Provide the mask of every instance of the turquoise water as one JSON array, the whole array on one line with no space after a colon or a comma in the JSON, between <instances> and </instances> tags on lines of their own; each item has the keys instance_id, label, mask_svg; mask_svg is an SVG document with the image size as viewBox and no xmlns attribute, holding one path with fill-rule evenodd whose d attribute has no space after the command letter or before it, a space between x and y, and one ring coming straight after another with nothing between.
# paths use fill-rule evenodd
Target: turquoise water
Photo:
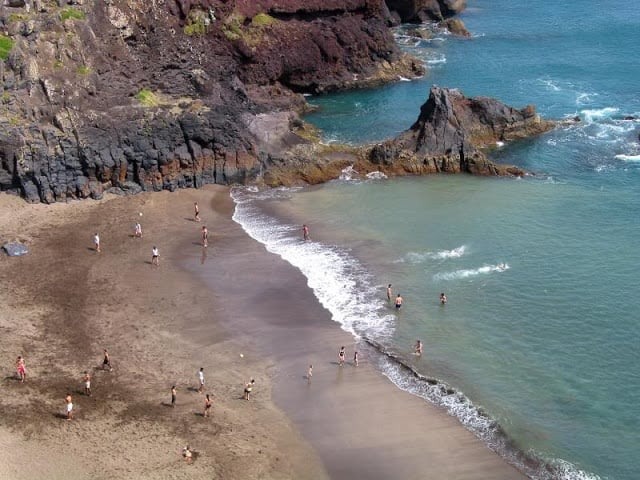
<instances>
[{"instance_id":1,"label":"turquoise water","mask_svg":"<svg viewBox=\"0 0 640 480\"><path fill-rule=\"evenodd\" d=\"M379 341L427 376L437 378L465 395L439 395L413 382L402 372L380 360L380 368L400 386L439 403L516 464L512 448L551 463L552 470L531 463L524 468L533 478L583 478L636 479L640 470L640 356L637 345L640 338L640 248L640 168L639 121L623 117L640 115L640 63L637 59L640 43L640 9L632 2L595 1L567 2L505 0L471 1L463 19L475 38L464 40L446 36L406 48L432 63L427 77L413 82L401 82L381 89L310 98L323 109L309 118L324 130L327 141L367 142L386 138L411 125L432 84L459 88L468 95L491 95L518 106L533 102L546 117L581 116L582 124L497 150L495 159L532 170L539 175L522 179L496 179L450 176L361 181L345 179L318 188L264 192L236 192L236 219L255 238L302 270L319 299L346 329ZM406 301L399 315L385 303L384 289L390 282ZM495 424L477 411L477 406L496 422L514 445L500 443ZM313 242L300 242L300 223L310 223ZM420 359L410 354L417 338L424 342L425 354ZM444 307L437 302L440 291L446 293L450 302ZM407 42L400 29L397 39Z\"/></svg>"}]
</instances>

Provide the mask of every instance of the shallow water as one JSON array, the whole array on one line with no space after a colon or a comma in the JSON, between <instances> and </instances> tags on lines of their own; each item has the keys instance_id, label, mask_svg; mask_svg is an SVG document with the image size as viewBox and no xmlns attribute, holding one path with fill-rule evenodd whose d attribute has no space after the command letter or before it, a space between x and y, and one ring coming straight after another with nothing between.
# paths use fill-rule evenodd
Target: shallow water
<instances>
[{"instance_id":1,"label":"shallow water","mask_svg":"<svg viewBox=\"0 0 640 480\"><path fill-rule=\"evenodd\" d=\"M500 425L518 449L555 464L554 472L531 465L527 473L537 478L586 478L635 479L640 466L639 414L640 381L637 345L640 336L639 253L640 169L639 120L623 120L624 116L640 116L639 80L640 10L632 3L589 0L569 5L532 0L471 1L463 19L475 38L464 40L445 35L407 48L430 62L431 70L423 80L398 83L384 88L312 98L323 110L308 118L324 129L327 141L367 142L389 137L413 123L432 83L461 88L466 95L492 95L517 106L534 103L543 115L557 118L580 115L582 124L557 130L536 139L495 149L494 159L528 168L539 175L518 180L443 176L358 182L345 180L312 189L234 193L238 203L235 219L253 236L302 270L321 302L346 329L377 340L410 363L425 376L438 378L466 396L433 396L392 363L381 361L381 368L401 386L445 405L468 426L508 456L508 446L497 445L495 425L476 410L478 406ZM384 300L388 282L406 301L399 315ZM313 243L300 242L300 224L310 223ZM426 348L422 359L411 355L412 345L420 337ZM450 303L443 307L438 303L438 293L446 292Z\"/></svg>"}]
</instances>

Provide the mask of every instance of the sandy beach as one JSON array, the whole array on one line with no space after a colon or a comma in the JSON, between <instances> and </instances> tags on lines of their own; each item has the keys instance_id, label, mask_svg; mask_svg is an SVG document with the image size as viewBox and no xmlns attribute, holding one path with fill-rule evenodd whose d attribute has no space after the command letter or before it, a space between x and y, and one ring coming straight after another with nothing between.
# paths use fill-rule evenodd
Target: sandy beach
<instances>
[{"instance_id":1,"label":"sandy beach","mask_svg":"<svg viewBox=\"0 0 640 480\"><path fill-rule=\"evenodd\" d=\"M397 388L368 361L368 350L336 325L315 298L301 273L248 237L231 218L233 204L226 188L210 186L200 189L50 205L28 205L18 198L0 194L0 241L20 240L28 244L31 253L18 259L0 255L1 302L0 333L3 395L0 400L0 478L138 478L313 479L524 478L445 412ZM197 370L204 367L206 389L214 398L211 418L203 418L204 394L197 392ZM14 363L19 354L27 358L27 382L16 381ZM75 419L64 420L64 396L73 394ZM93 374L92 397L82 395L83 371ZM103 348L110 351L114 369L111 373L100 368ZM250 402L242 399L243 386L251 377L257 380ZM191 464L185 464L180 452L187 443L198 453ZM200 246L200 228L206 224L210 232L208 250ZM346 345L348 362L342 368L336 364L339 346ZM151 251L154 244L160 251L160 268L151 266ZM100 232L102 253L93 251L93 233ZM193 202L199 202L202 222L193 221ZM177 407L171 408L170 386L177 387ZM143 225L143 238L132 237L137 220ZM362 352L358 368L351 361L355 347ZM309 363L314 365L311 383L305 377Z\"/></svg>"}]
</instances>

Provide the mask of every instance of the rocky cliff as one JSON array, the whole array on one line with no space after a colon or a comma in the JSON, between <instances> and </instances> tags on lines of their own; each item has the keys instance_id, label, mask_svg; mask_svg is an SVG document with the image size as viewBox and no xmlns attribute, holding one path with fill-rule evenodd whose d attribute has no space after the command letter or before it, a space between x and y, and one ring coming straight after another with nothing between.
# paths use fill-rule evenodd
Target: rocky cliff
<instances>
[{"instance_id":1,"label":"rocky cliff","mask_svg":"<svg viewBox=\"0 0 640 480\"><path fill-rule=\"evenodd\" d=\"M383 0L56 0L5 0L0 8L0 189L20 192L30 201L59 201L71 197L101 196L104 189L129 192L196 186L209 182L224 183L244 182L256 177L263 168L263 152L259 151L246 119L266 110L301 107L305 101L293 92L310 92L374 84L423 72L420 65L399 52L387 27L389 13Z\"/></svg>"},{"instance_id":2,"label":"rocky cliff","mask_svg":"<svg viewBox=\"0 0 640 480\"><path fill-rule=\"evenodd\" d=\"M543 120L537 115L533 106L516 109L491 98L483 97L467 98L459 90L432 87L418 119L412 127L395 138L379 144L357 148L316 145L299 145L291 150L288 155L296 154L281 161L272 161L263 179L269 186L292 185L302 182L311 184L337 178L347 169L351 177L382 174L387 176L416 175L439 173L468 173L478 175L520 176L526 173L518 167L495 164L488 159L486 152L495 147L498 142L507 142L538 135L555 127L555 122Z\"/></svg>"},{"instance_id":3,"label":"rocky cliff","mask_svg":"<svg viewBox=\"0 0 640 480\"><path fill-rule=\"evenodd\" d=\"M446 18L464 8L464 1L436 0L407 2L371 0L0 0L0 173L0 190L20 193L29 201L55 202L71 198L100 197L105 190L121 193L200 186L205 183L228 184L254 182L277 184L305 181L313 183L335 177L343 166L363 161L362 169L381 169L392 172L462 171L487 172L493 167L471 168L475 142L486 138L482 130L466 122L457 133L445 128L447 139L434 139L442 131L423 124L425 144L417 127L395 142L367 150L335 149L329 152L310 141L297 116L306 106L302 93L368 86L423 73L422 66L399 51L388 28L399 18ZM409 156L414 159L433 157L432 167L403 167L397 159ZM500 122L494 117L478 117L474 121ZM452 100L456 116L463 101ZM449 113L434 105L434 109L445 115ZM501 135L510 135L506 126Z\"/></svg>"}]
</instances>

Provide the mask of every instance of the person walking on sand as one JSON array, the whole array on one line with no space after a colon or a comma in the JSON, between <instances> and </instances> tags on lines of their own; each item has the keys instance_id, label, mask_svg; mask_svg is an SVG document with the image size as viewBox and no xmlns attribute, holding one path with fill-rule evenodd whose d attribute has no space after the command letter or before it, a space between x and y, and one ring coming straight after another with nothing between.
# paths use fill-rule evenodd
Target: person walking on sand
<instances>
[{"instance_id":1,"label":"person walking on sand","mask_svg":"<svg viewBox=\"0 0 640 480\"><path fill-rule=\"evenodd\" d=\"M250 395L252 391L252 389L255 383L255 379L251 379L248 383L245 384L244 393L244 399L248 401L250 399Z\"/></svg>"},{"instance_id":2,"label":"person walking on sand","mask_svg":"<svg viewBox=\"0 0 640 480\"><path fill-rule=\"evenodd\" d=\"M212 406L212 401L209 394L206 394L204 409L203 413L203 417L209 417L209 412Z\"/></svg>"},{"instance_id":3,"label":"person walking on sand","mask_svg":"<svg viewBox=\"0 0 640 480\"><path fill-rule=\"evenodd\" d=\"M314 365L310 364L308 369L307 376L308 384L312 383L311 382L311 379L313 375L313 366Z\"/></svg>"},{"instance_id":4,"label":"person walking on sand","mask_svg":"<svg viewBox=\"0 0 640 480\"><path fill-rule=\"evenodd\" d=\"M73 408L72 397L71 393L67 393L66 398L65 396L66 408L66 419L70 421L73 417Z\"/></svg>"},{"instance_id":5,"label":"person walking on sand","mask_svg":"<svg viewBox=\"0 0 640 480\"><path fill-rule=\"evenodd\" d=\"M398 294L395 300L395 307L398 311L402 306L403 300L402 295Z\"/></svg>"},{"instance_id":6,"label":"person walking on sand","mask_svg":"<svg viewBox=\"0 0 640 480\"><path fill-rule=\"evenodd\" d=\"M171 407L175 408L177 395L176 387L174 384L171 388Z\"/></svg>"},{"instance_id":7,"label":"person walking on sand","mask_svg":"<svg viewBox=\"0 0 640 480\"><path fill-rule=\"evenodd\" d=\"M447 302L447 298L444 292L442 293L441 293L439 298L441 305L445 305Z\"/></svg>"},{"instance_id":8,"label":"person walking on sand","mask_svg":"<svg viewBox=\"0 0 640 480\"><path fill-rule=\"evenodd\" d=\"M197 202L194 202L194 219L196 222L200 222L201 221L199 213L199 207Z\"/></svg>"},{"instance_id":9,"label":"person walking on sand","mask_svg":"<svg viewBox=\"0 0 640 480\"><path fill-rule=\"evenodd\" d=\"M18 356L16 362L16 369L17 375L21 383L24 383L26 379L26 365L25 360L22 356Z\"/></svg>"},{"instance_id":10,"label":"person walking on sand","mask_svg":"<svg viewBox=\"0 0 640 480\"><path fill-rule=\"evenodd\" d=\"M154 266L159 267L159 251L157 247L155 246L153 246L152 251L152 259L151 264L152 262L152 267Z\"/></svg>"},{"instance_id":11,"label":"person walking on sand","mask_svg":"<svg viewBox=\"0 0 640 480\"><path fill-rule=\"evenodd\" d=\"M421 341L422 340L417 340L416 343L414 351L414 354L418 356L421 356L423 352L423 345Z\"/></svg>"},{"instance_id":12,"label":"person walking on sand","mask_svg":"<svg viewBox=\"0 0 640 480\"><path fill-rule=\"evenodd\" d=\"M93 241L94 243L94 248L97 253L99 253L101 252L100 245L100 238L98 233L96 232L94 235Z\"/></svg>"},{"instance_id":13,"label":"person walking on sand","mask_svg":"<svg viewBox=\"0 0 640 480\"><path fill-rule=\"evenodd\" d=\"M107 369L108 367L109 371L113 370L109 354L106 348L102 351L104 352L104 357L102 366L103 370Z\"/></svg>"},{"instance_id":14,"label":"person walking on sand","mask_svg":"<svg viewBox=\"0 0 640 480\"><path fill-rule=\"evenodd\" d=\"M388 301L391 302L393 293L392 289L392 285L393 284L389 283L386 290L387 296Z\"/></svg>"},{"instance_id":15,"label":"person walking on sand","mask_svg":"<svg viewBox=\"0 0 640 480\"><path fill-rule=\"evenodd\" d=\"M135 225L134 230L134 236L137 238L141 238L142 236L142 228L140 223L138 221Z\"/></svg>"},{"instance_id":16,"label":"person walking on sand","mask_svg":"<svg viewBox=\"0 0 640 480\"><path fill-rule=\"evenodd\" d=\"M186 463L191 463L193 459L193 456L192 451L189 445L185 446L187 447L184 447L182 452L183 458L184 458Z\"/></svg>"},{"instance_id":17,"label":"person walking on sand","mask_svg":"<svg viewBox=\"0 0 640 480\"><path fill-rule=\"evenodd\" d=\"M354 365L355 366L357 367L359 364L359 355L357 351L356 352L355 350L353 359Z\"/></svg>"},{"instance_id":18,"label":"person walking on sand","mask_svg":"<svg viewBox=\"0 0 640 480\"><path fill-rule=\"evenodd\" d=\"M208 247L208 230L206 226L203 226L202 229L202 244L204 248Z\"/></svg>"},{"instance_id":19,"label":"person walking on sand","mask_svg":"<svg viewBox=\"0 0 640 480\"><path fill-rule=\"evenodd\" d=\"M342 346L339 351L339 366L343 366L345 361L345 348L346 347Z\"/></svg>"},{"instance_id":20,"label":"person walking on sand","mask_svg":"<svg viewBox=\"0 0 640 480\"><path fill-rule=\"evenodd\" d=\"M205 382L203 368L202 366L198 372L199 385L198 392L202 392L204 388Z\"/></svg>"},{"instance_id":21,"label":"person walking on sand","mask_svg":"<svg viewBox=\"0 0 640 480\"><path fill-rule=\"evenodd\" d=\"M305 223L302 228L303 232L303 240L306 241L310 240L309 228Z\"/></svg>"},{"instance_id":22,"label":"person walking on sand","mask_svg":"<svg viewBox=\"0 0 640 480\"><path fill-rule=\"evenodd\" d=\"M87 372L89 371L85 371L84 374L83 378L84 386L84 391L85 395L90 396L91 396L91 375Z\"/></svg>"}]
</instances>

